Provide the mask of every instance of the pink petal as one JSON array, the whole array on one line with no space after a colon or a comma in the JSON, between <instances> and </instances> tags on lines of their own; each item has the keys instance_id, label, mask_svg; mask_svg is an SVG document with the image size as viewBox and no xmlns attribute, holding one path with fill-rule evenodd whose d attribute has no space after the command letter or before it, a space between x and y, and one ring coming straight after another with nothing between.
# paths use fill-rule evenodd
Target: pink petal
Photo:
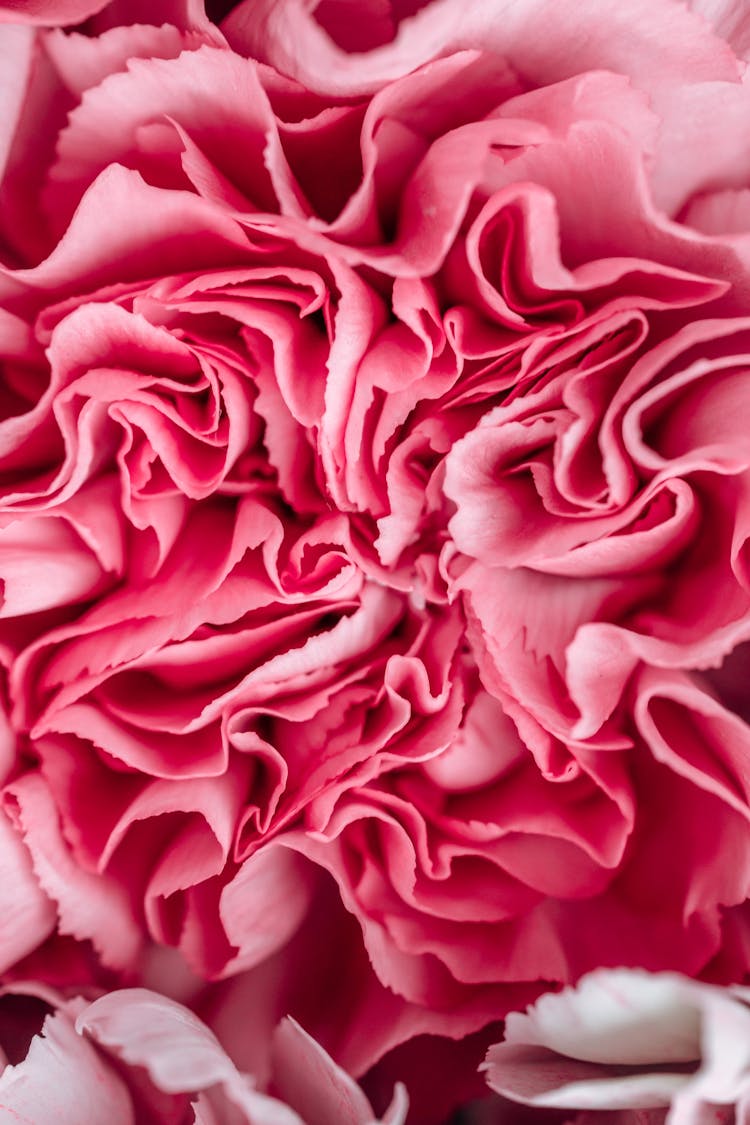
<instances>
[{"instance_id":1,"label":"pink petal","mask_svg":"<svg viewBox=\"0 0 750 1125\"><path fill-rule=\"evenodd\" d=\"M66 231L48 258L34 268L14 271L4 267L0 268L0 292L11 294L44 294L45 304L54 293L59 297L80 292L83 285L90 287L146 278L187 268L196 269L209 264L234 263L247 245L236 224L203 200L185 191L171 191L150 186L136 173L119 165L112 165L100 174L85 194Z\"/></svg>"},{"instance_id":2,"label":"pink petal","mask_svg":"<svg viewBox=\"0 0 750 1125\"><path fill-rule=\"evenodd\" d=\"M109 76L74 109L59 139L57 160L50 173L49 197L59 215L63 209L70 213L83 192L104 169L116 162L125 162L129 153L137 153L146 170L153 161L163 170L159 178L180 188L179 140L173 153L164 136L153 154L141 147L140 131L158 116L178 122L206 155L215 162L252 203L251 209L274 210L276 201L271 178L264 165L263 152L275 129L274 118L253 62L209 45L173 58L136 58L129 60L126 71ZM241 137L242 155L239 159L237 144Z\"/></svg>"},{"instance_id":3,"label":"pink petal","mask_svg":"<svg viewBox=\"0 0 750 1125\"><path fill-rule=\"evenodd\" d=\"M269 844L244 862L238 873L223 890L220 901L221 916L228 939L238 952L231 971L254 966L285 945L300 925L310 904L311 889L309 873L296 855L286 849Z\"/></svg>"},{"instance_id":4,"label":"pink petal","mask_svg":"<svg viewBox=\"0 0 750 1125\"><path fill-rule=\"evenodd\" d=\"M491 1048L483 1067L493 1089L525 1104L595 1110L671 1108L667 1119L677 1124L707 1120L703 1113L717 1111L719 1121L725 1117L718 1107L732 1105L746 1096L750 1010L729 990L703 984L668 973L649 975L641 971L621 969L592 972L573 989L543 996L526 1014L513 1013L507 1017L505 1041Z\"/></svg>"},{"instance_id":5,"label":"pink petal","mask_svg":"<svg viewBox=\"0 0 750 1125\"><path fill-rule=\"evenodd\" d=\"M729 43L739 58L747 60L750 53L750 13L742 0L690 0L690 8L709 23L716 34Z\"/></svg>"},{"instance_id":6,"label":"pink petal","mask_svg":"<svg viewBox=\"0 0 750 1125\"><path fill-rule=\"evenodd\" d=\"M189 1009L159 994L142 989L124 989L101 997L88 1006L77 1018L76 1027L79 1033L86 1033L129 1065L145 1067L154 1083L165 1092L176 1093L201 1090L218 1083L236 1083L239 1078L238 1072L211 1031Z\"/></svg>"},{"instance_id":7,"label":"pink petal","mask_svg":"<svg viewBox=\"0 0 750 1125\"><path fill-rule=\"evenodd\" d=\"M586 0L575 12L548 0L532 0L521 5L510 0L463 5L459 0L437 0L400 25L395 41L366 52L350 54L338 47L314 19L315 4L307 0L244 0L221 25L230 44L237 50L263 58L312 89L347 96L373 90L436 57L463 48L479 47L503 57L534 84L545 85L581 71L603 69L626 74L645 84L712 78L737 78L736 60L723 42L707 33L705 24L674 3L633 0L605 10L594 0ZM672 44L669 63L665 66L661 44L666 41ZM581 25L589 30L584 40L580 35ZM546 30L542 36L535 32L540 26Z\"/></svg>"},{"instance_id":8,"label":"pink petal","mask_svg":"<svg viewBox=\"0 0 750 1125\"><path fill-rule=\"evenodd\" d=\"M156 58L169 58L177 55L196 41L165 22L161 27L145 24L136 24L124 27L116 27L94 38L74 32L53 31L45 40L45 47L66 87L80 97L89 89L99 84L110 74L125 69L128 60L135 57Z\"/></svg>"},{"instance_id":9,"label":"pink petal","mask_svg":"<svg viewBox=\"0 0 750 1125\"><path fill-rule=\"evenodd\" d=\"M114 881L84 869L77 864L61 832L57 810L48 786L39 774L28 773L6 788L6 806L19 825L32 858L35 874L41 887L57 907L59 931L81 940L90 939L107 964L121 966L132 965L140 945L141 936L133 919L126 889Z\"/></svg>"},{"instance_id":10,"label":"pink petal","mask_svg":"<svg viewBox=\"0 0 750 1125\"><path fill-rule=\"evenodd\" d=\"M0 577L3 587L1 617L14 617L89 599L101 586L102 572L97 562L64 519L31 517L15 522L0 530Z\"/></svg>"},{"instance_id":11,"label":"pink petal","mask_svg":"<svg viewBox=\"0 0 750 1125\"><path fill-rule=\"evenodd\" d=\"M0 1078L0 1111L6 1120L32 1125L53 1121L62 1125L101 1125L103 1120L113 1125L135 1125L136 1121L133 1105L125 1085L96 1049L77 1034L69 1018L61 1014L47 1017L41 1036L33 1037L26 1059L16 1066L7 1066Z\"/></svg>"},{"instance_id":12,"label":"pink petal","mask_svg":"<svg viewBox=\"0 0 750 1125\"><path fill-rule=\"evenodd\" d=\"M0 971L5 971L43 942L55 928L56 912L53 903L42 889L34 871L29 853L22 842L20 834L14 829L5 813L0 812L0 854L2 865L0 880L0 948L2 952Z\"/></svg>"},{"instance_id":13,"label":"pink petal","mask_svg":"<svg viewBox=\"0 0 750 1125\"><path fill-rule=\"evenodd\" d=\"M34 46L34 33L21 25L4 29L0 38L0 102L3 106L3 119L0 128L0 177L4 172L13 141L14 131L20 116L28 82L30 78ZM5 16L3 4L0 8L0 23Z\"/></svg>"},{"instance_id":14,"label":"pink petal","mask_svg":"<svg viewBox=\"0 0 750 1125\"><path fill-rule=\"evenodd\" d=\"M144 1067L155 1085L164 1092L176 1094L221 1087L225 1096L244 1112L242 1119L253 1125L303 1125L299 1117L291 1110L277 1101L255 1091L252 1082L238 1071L210 1029L187 1008L156 993L143 989L124 989L101 997L83 1011L76 1020L76 1028L132 1067ZM199 1103L198 1121L207 1118Z\"/></svg>"},{"instance_id":15,"label":"pink petal","mask_svg":"<svg viewBox=\"0 0 750 1125\"><path fill-rule=\"evenodd\" d=\"M374 1115L371 1106L359 1087L295 1021L286 1018L274 1034L272 1072L274 1086L285 1100L296 1109L307 1125L329 1125L334 1121L343 1125L371 1125Z\"/></svg>"}]
</instances>

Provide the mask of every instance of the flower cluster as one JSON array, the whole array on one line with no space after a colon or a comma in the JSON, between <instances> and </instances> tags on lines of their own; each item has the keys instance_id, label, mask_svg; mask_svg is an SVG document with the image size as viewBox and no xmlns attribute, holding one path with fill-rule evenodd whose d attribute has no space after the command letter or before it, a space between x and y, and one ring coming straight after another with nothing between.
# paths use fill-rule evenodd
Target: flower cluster
<instances>
[{"instance_id":1,"label":"flower cluster","mask_svg":"<svg viewBox=\"0 0 750 1125\"><path fill-rule=\"evenodd\" d=\"M391 1069L412 1085L414 1124L439 1121L472 1090L474 1068L505 1014L602 966L634 966L730 983L750 972L750 214L749 16L733 0L557 0L251 0L215 6L196 0L10 0L0 4L0 858L0 975L70 995L145 984L193 1005L260 1088L272 1081L272 1028L290 1014L349 1072L391 1092ZM419 1093L424 1057L458 1039L444 1078ZM308 1039L284 1032L310 1060Z\"/></svg>"}]
</instances>

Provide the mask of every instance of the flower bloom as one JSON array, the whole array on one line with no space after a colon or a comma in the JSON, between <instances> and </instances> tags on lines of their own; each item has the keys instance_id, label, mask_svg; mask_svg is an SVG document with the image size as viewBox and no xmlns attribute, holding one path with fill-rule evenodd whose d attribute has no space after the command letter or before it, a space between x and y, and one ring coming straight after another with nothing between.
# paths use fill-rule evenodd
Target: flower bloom
<instances>
[{"instance_id":1,"label":"flower bloom","mask_svg":"<svg viewBox=\"0 0 750 1125\"><path fill-rule=\"evenodd\" d=\"M504 1042L491 1047L483 1067L490 1087L507 1097L531 1106L585 1111L575 1118L578 1123L610 1121L624 1125L726 1122L744 1121L750 1109L750 991L739 986L720 988L669 973L650 975L639 970L599 970L584 977L575 988L545 995L524 1014L515 1011L507 1016Z\"/></svg>"},{"instance_id":2,"label":"flower bloom","mask_svg":"<svg viewBox=\"0 0 750 1125\"><path fill-rule=\"evenodd\" d=\"M743 79L747 29L732 5L635 0L604 8L597 0L413 4L245 0L214 23L199 3L4 3L0 53L8 108L0 125L0 338L3 394L0 421L0 767L7 852L22 920L2 950L1 972L61 940L83 945L101 971L135 978L151 945L173 947L201 980L264 983L266 1006L251 998L259 1044L289 1010L355 1075L421 1033L462 1037L538 994L543 982L569 983L599 965L740 976L750 869L750 714L741 688L750 664L750 453L745 426L750 394L750 162L744 142L750 95ZM316 962L323 996L345 981L358 1001L327 1008L299 966L300 951Z\"/></svg>"},{"instance_id":3,"label":"flower bloom","mask_svg":"<svg viewBox=\"0 0 750 1125\"><path fill-rule=\"evenodd\" d=\"M8 1119L38 1123L51 1119L64 1125L99 1125L105 1119L113 1125L188 1125L326 1125L334 1121L354 1125L377 1125L375 1113L359 1087L295 1022L287 1020L275 1030L272 1051L271 1093L260 1091L251 1077L240 1072L208 1028L186 1007L147 989L121 989L89 1002L80 997L68 1001L42 985L24 984L2 994L4 1067L0 1076L0 1110ZM404 1125L407 1105L404 1089L400 1086L379 1125Z\"/></svg>"}]
</instances>

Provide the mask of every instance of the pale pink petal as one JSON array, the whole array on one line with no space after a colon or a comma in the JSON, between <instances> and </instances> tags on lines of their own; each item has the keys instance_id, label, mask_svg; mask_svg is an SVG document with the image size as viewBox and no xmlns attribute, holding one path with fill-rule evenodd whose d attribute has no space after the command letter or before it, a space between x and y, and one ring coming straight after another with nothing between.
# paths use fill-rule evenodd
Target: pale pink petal
<instances>
[{"instance_id":1,"label":"pale pink petal","mask_svg":"<svg viewBox=\"0 0 750 1125\"><path fill-rule=\"evenodd\" d=\"M308 873L297 856L286 848L267 846L245 861L239 871L221 892L220 911L227 938L238 951L232 963L232 972L258 964L285 944L298 928L308 909L311 897L311 887Z\"/></svg>"},{"instance_id":2,"label":"pale pink petal","mask_svg":"<svg viewBox=\"0 0 750 1125\"><path fill-rule=\"evenodd\" d=\"M0 103L3 107L3 118L0 130L0 177L4 172L13 141L15 128L18 122L31 71L34 47L34 35L31 30L22 26L13 26L3 30L0 40ZM0 9L0 21L4 19L3 5Z\"/></svg>"},{"instance_id":3,"label":"pale pink petal","mask_svg":"<svg viewBox=\"0 0 750 1125\"><path fill-rule=\"evenodd\" d=\"M592 1110L671 1108L666 1120L682 1125L725 1118L724 1109L747 1097L750 1032L750 1010L732 992L677 976L622 969L597 971L584 978L576 988L544 996L526 1014L514 1013L507 1017L505 1041L491 1048L483 1066L493 1090L530 1105Z\"/></svg>"},{"instance_id":4,"label":"pale pink petal","mask_svg":"<svg viewBox=\"0 0 750 1125\"><path fill-rule=\"evenodd\" d=\"M170 24L184 31L196 30L202 34L208 35L213 42L224 43L219 29L207 18L204 0L140 0L110 0L106 7L99 12L92 20L94 32L98 34L111 28L131 24L152 24L158 25Z\"/></svg>"},{"instance_id":5,"label":"pale pink petal","mask_svg":"<svg viewBox=\"0 0 750 1125\"><path fill-rule=\"evenodd\" d=\"M716 34L729 43L739 58L747 60L750 53L750 14L743 0L690 0L689 4L690 8L709 23Z\"/></svg>"},{"instance_id":6,"label":"pale pink petal","mask_svg":"<svg viewBox=\"0 0 750 1125\"><path fill-rule=\"evenodd\" d=\"M333 1121L346 1125L371 1125L374 1115L371 1106L359 1087L295 1021L286 1018L274 1034L272 1064L273 1083L278 1092L301 1116L307 1125L326 1125Z\"/></svg>"},{"instance_id":7,"label":"pale pink petal","mask_svg":"<svg viewBox=\"0 0 750 1125\"><path fill-rule=\"evenodd\" d=\"M165 23L160 27L147 24L135 24L124 27L116 27L94 38L74 32L52 31L45 41L45 48L67 88L79 96L102 81L110 74L124 69L128 60L135 57L156 58L174 57L187 47L197 46L196 37L188 37L177 28Z\"/></svg>"},{"instance_id":8,"label":"pale pink petal","mask_svg":"<svg viewBox=\"0 0 750 1125\"><path fill-rule=\"evenodd\" d=\"M187 1008L158 994L142 989L125 989L101 997L83 1011L76 1020L76 1028L132 1067L145 1067L152 1081L160 1090L176 1094L222 1087L226 1097L244 1112L242 1118L252 1125L303 1125L300 1118L286 1106L254 1089L251 1080L240 1074L210 1029Z\"/></svg>"},{"instance_id":9,"label":"pale pink petal","mask_svg":"<svg viewBox=\"0 0 750 1125\"><path fill-rule=\"evenodd\" d=\"M6 788L6 806L17 823L31 855L35 875L41 887L57 909L59 931L81 940L90 939L107 964L120 966L132 965L142 942L128 900L127 890L113 880L86 870L77 864L61 832L58 815L50 789L39 774L28 773Z\"/></svg>"},{"instance_id":10,"label":"pale pink petal","mask_svg":"<svg viewBox=\"0 0 750 1125\"><path fill-rule=\"evenodd\" d=\"M382 1117L382 1125L405 1125L409 1108L409 1098L405 1087L400 1082L395 1086L393 1098Z\"/></svg>"},{"instance_id":11,"label":"pale pink petal","mask_svg":"<svg viewBox=\"0 0 750 1125\"><path fill-rule=\"evenodd\" d=\"M393 42L362 53L343 51L314 19L315 3L310 0L244 0L223 24L223 31L234 48L264 58L313 89L346 96L377 88L437 56L461 48L478 47L494 51L537 84L546 84L585 70L608 69L659 85L669 79L736 78L737 68L731 52L721 40L706 33L706 25L675 3L631 0L605 11L593 0L587 0L574 12L548 0L533 0L520 5L507 0L464 5L458 0L435 0L401 25ZM666 40L673 44L667 66L659 45ZM584 40L579 33L582 25L589 30Z\"/></svg>"},{"instance_id":12,"label":"pale pink petal","mask_svg":"<svg viewBox=\"0 0 750 1125\"><path fill-rule=\"evenodd\" d=\"M662 121L661 139L650 178L656 203L671 215L678 215L680 210L692 197L716 188L739 189L746 186L750 172L750 154L738 147L735 140L750 107L750 87L736 82L703 82L678 84L660 99L659 110ZM743 34L750 42L750 20L745 13ZM709 128L709 122L721 120L721 129ZM698 156L698 138L705 139Z\"/></svg>"},{"instance_id":13,"label":"pale pink petal","mask_svg":"<svg viewBox=\"0 0 750 1125\"><path fill-rule=\"evenodd\" d=\"M20 834L14 829L5 813L0 812L0 856L2 860L2 875L0 879L0 893L2 900L0 907L0 948L2 952L0 968L3 972L38 946L54 931L56 920L55 906L42 889L33 868L31 856L22 842Z\"/></svg>"},{"instance_id":14,"label":"pale pink petal","mask_svg":"<svg viewBox=\"0 0 750 1125\"><path fill-rule=\"evenodd\" d=\"M189 1009L159 994L142 989L125 989L104 996L90 1004L77 1018L76 1027L119 1057L130 1066L145 1066L155 1084L165 1092L176 1093L201 1090L218 1083L239 1081L238 1072L211 1031Z\"/></svg>"},{"instance_id":15,"label":"pale pink petal","mask_svg":"<svg viewBox=\"0 0 750 1125\"><path fill-rule=\"evenodd\" d=\"M79 1035L66 1015L47 1016L41 1035L33 1037L26 1057L19 1065L6 1067L0 1078L0 1117L9 1122L19 1122L25 1125L39 1125L46 1121L69 1125L101 1125L102 1121L117 1125L136 1125L136 1116L126 1085L94 1047Z\"/></svg>"},{"instance_id":16,"label":"pale pink petal","mask_svg":"<svg viewBox=\"0 0 750 1125\"><path fill-rule=\"evenodd\" d=\"M634 971L611 971L588 975L574 991L544 995L527 1014L511 1013L506 1019L506 1042L520 1042L546 1047L561 1054L593 1063L635 1065L653 1061L679 1063L697 1058L700 1025L697 1013L691 1010L693 1002L690 990L683 979L665 974L653 977ZM644 1042L643 1033L644 1022L649 1028L649 1038Z\"/></svg>"}]
</instances>

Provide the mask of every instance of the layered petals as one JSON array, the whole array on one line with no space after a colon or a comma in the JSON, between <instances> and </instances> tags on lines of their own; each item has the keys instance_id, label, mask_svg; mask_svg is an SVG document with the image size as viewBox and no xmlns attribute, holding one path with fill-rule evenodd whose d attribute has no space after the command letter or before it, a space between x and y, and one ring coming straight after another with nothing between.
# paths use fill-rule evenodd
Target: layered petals
<instances>
[{"instance_id":1,"label":"layered petals","mask_svg":"<svg viewBox=\"0 0 750 1125\"><path fill-rule=\"evenodd\" d=\"M547 990L609 965L679 972L723 983L748 971L750 567L750 185L746 17L730 0L623 0L621 4L437 0L69 1L20 0L0 5L0 834L5 867L0 973L70 985L49 1006L49 1030L0 1079L38 1097L18 1067L71 1065L83 1085L111 1087L113 1120L370 1125L387 1101L376 1085L404 1057L421 1125L434 1125L470 1087L482 1029ZM422 1107L418 1075L430 1036L466 1040ZM700 1022L715 1002L744 1019L741 996L691 991L671 976L664 988ZM382 1125L402 1125L406 1098L398 1090ZM666 1089L662 1058L637 1089ZM353 1079L369 1069L375 1110ZM148 983L166 995L116 989Z\"/></svg>"},{"instance_id":2,"label":"layered petals","mask_svg":"<svg viewBox=\"0 0 750 1125\"><path fill-rule=\"evenodd\" d=\"M722 990L670 974L652 975L632 970L611 970L590 974L573 990L546 996L525 1014L513 1013L506 1021L505 1041L490 1049L484 1066L490 1086L505 1096L534 1106L584 1110L581 1122L600 1120L596 1111L621 1111L623 1121L639 1120L636 1111L666 1109L665 1122L697 1121L742 1119L748 1108L748 1000L743 988Z\"/></svg>"},{"instance_id":3,"label":"layered petals","mask_svg":"<svg viewBox=\"0 0 750 1125\"><path fill-rule=\"evenodd\" d=\"M54 1116L56 1120L94 1124L105 1116L116 1125L159 1121L174 1125L186 1121L256 1125L323 1125L334 1118L355 1125L375 1125L375 1114L361 1089L298 1024L286 1020L275 1033L272 1075L274 1095L260 1090L251 1076L239 1071L209 1028L186 1007L146 989L124 989L105 994L91 1002L79 996L69 1001L45 986L27 982L5 990L0 998L3 1015L3 1062L0 1077L0 1109L9 1119L36 1122ZM404 1125L408 1100L399 1086L381 1125Z\"/></svg>"}]
</instances>

